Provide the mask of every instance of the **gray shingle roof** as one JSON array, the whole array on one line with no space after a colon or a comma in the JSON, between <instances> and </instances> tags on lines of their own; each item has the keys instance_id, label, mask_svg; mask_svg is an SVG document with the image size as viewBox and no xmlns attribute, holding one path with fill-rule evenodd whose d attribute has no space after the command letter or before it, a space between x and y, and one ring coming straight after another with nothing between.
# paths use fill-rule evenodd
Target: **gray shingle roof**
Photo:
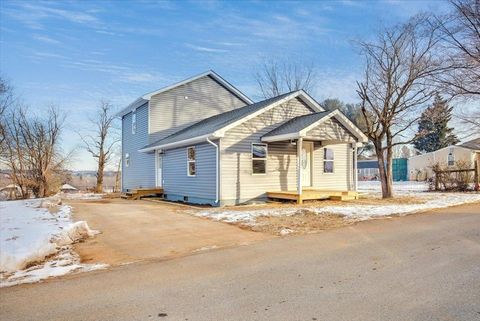
<instances>
[{"instance_id":1,"label":"gray shingle roof","mask_svg":"<svg viewBox=\"0 0 480 321\"><path fill-rule=\"evenodd\" d=\"M280 100L293 93L292 92L281 95L239 108L207 118L183 129L149 145L143 147L142 149L147 149L153 147L174 143L193 138L213 133L218 130L257 111L262 109Z\"/></svg>"},{"instance_id":2,"label":"gray shingle roof","mask_svg":"<svg viewBox=\"0 0 480 321\"><path fill-rule=\"evenodd\" d=\"M140 97L141 98L138 98L133 102L129 105L127 107L128 109L133 110L142 106L147 103L148 103L148 100L144 99Z\"/></svg>"},{"instance_id":3,"label":"gray shingle roof","mask_svg":"<svg viewBox=\"0 0 480 321\"><path fill-rule=\"evenodd\" d=\"M282 125L274 129L263 136L264 137L268 137L280 135L290 134L297 133L305 128L310 125L316 122L325 117L333 111L327 111L323 112L319 112L306 115L300 116L293 118Z\"/></svg>"},{"instance_id":4,"label":"gray shingle roof","mask_svg":"<svg viewBox=\"0 0 480 321\"><path fill-rule=\"evenodd\" d=\"M470 149L475 150L480 150L480 138L477 138L472 140L461 144L459 146Z\"/></svg>"}]
</instances>

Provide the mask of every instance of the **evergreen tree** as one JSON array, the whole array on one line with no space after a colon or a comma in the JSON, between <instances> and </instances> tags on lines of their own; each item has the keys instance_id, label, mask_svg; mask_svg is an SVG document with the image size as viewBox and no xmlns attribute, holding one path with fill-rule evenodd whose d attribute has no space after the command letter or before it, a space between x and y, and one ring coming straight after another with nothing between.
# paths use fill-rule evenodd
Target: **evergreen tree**
<instances>
[{"instance_id":1,"label":"evergreen tree","mask_svg":"<svg viewBox=\"0 0 480 321\"><path fill-rule=\"evenodd\" d=\"M447 103L441 96L437 94L434 99L433 105L427 108L422 114L419 123L417 136L419 137L414 143L415 148L423 152L431 152L460 142L453 132L453 128L448 127L448 122L451 120L453 107L449 107Z\"/></svg>"}]
</instances>

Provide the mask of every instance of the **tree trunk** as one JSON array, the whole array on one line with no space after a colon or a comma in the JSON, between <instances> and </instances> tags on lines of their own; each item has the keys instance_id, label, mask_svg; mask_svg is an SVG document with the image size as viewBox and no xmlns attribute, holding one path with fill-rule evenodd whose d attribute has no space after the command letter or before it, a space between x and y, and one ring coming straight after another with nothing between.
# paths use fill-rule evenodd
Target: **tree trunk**
<instances>
[{"instance_id":1,"label":"tree trunk","mask_svg":"<svg viewBox=\"0 0 480 321\"><path fill-rule=\"evenodd\" d=\"M103 152L100 152L100 155L98 163L97 177L97 181L95 191L97 193L102 193L103 191L103 181L104 169L105 161Z\"/></svg>"},{"instance_id":2,"label":"tree trunk","mask_svg":"<svg viewBox=\"0 0 480 321\"><path fill-rule=\"evenodd\" d=\"M392 198L392 173L391 162L388 161L388 150L387 153L387 159L386 161L381 146L381 142L377 142L379 143L374 143L377 156L379 172L379 176L381 184L382 192L382 198ZM390 158L392 155L390 149ZM389 168L390 165L390 170Z\"/></svg>"},{"instance_id":3,"label":"tree trunk","mask_svg":"<svg viewBox=\"0 0 480 321\"><path fill-rule=\"evenodd\" d=\"M121 169L122 157L120 157L117 168L116 176L115 181L115 188L114 192L118 192L120 189L120 179Z\"/></svg>"},{"instance_id":4,"label":"tree trunk","mask_svg":"<svg viewBox=\"0 0 480 321\"><path fill-rule=\"evenodd\" d=\"M392 198L393 196L393 165L393 152L390 143L387 148L387 153L385 166L386 168L385 174L386 178L386 190L382 192L382 197L385 198Z\"/></svg>"}]
</instances>

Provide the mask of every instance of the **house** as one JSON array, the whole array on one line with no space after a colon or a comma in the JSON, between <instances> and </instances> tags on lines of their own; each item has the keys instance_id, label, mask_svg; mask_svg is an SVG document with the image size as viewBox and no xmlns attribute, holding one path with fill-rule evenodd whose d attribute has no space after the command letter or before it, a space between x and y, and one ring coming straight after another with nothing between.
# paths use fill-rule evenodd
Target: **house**
<instances>
[{"instance_id":1,"label":"house","mask_svg":"<svg viewBox=\"0 0 480 321\"><path fill-rule=\"evenodd\" d=\"M369 159L367 160L358 160L357 164L358 172L358 177L360 181L378 180L379 178L378 159ZM408 158L394 158L392 161L392 169L393 181L408 181Z\"/></svg>"},{"instance_id":2,"label":"house","mask_svg":"<svg viewBox=\"0 0 480 321\"><path fill-rule=\"evenodd\" d=\"M10 184L8 185L0 188L0 200L7 199L7 200L11 200L16 199L21 197L22 193L20 186L16 184Z\"/></svg>"},{"instance_id":3,"label":"house","mask_svg":"<svg viewBox=\"0 0 480 321\"><path fill-rule=\"evenodd\" d=\"M61 192L64 193L74 193L78 192L78 189L73 186L69 184L63 184L60 189Z\"/></svg>"},{"instance_id":4,"label":"house","mask_svg":"<svg viewBox=\"0 0 480 321\"><path fill-rule=\"evenodd\" d=\"M367 141L365 135L339 111L325 111L315 100L302 90L291 92L255 103L212 70L204 73L140 97L118 114L122 119L122 190L126 192L138 189L161 189L164 199L217 206L264 200L270 197L294 199L300 202L305 199L318 197L312 191L333 191L340 195L348 196L356 191L356 151L358 146Z\"/></svg>"},{"instance_id":5,"label":"house","mask_svg":"<svg viewBox=\"0 0 480 321\"><path fill-rule=\"evenodd\" d=\"M438 164L443 167L457 168L459 166L466 166L473 169L476 160L480 164L480 137L472 140L456 145L449 146L435 151L416 156L410 157L408 163L410 180L425 180L433 177L432 165Z\"/></svg>"}]
</instances>

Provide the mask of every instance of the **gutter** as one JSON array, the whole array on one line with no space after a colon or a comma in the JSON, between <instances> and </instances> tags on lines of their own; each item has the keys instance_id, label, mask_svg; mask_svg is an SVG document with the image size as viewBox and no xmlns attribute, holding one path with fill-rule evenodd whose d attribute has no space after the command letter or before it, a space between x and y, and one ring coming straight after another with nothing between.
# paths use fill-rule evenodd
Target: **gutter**
<instances>
[{"instance_id":1,"label":"gutter","mask_svg":"<svg viewBox=\"0 0 480 321\"><path fill-rule=\"evenodd\" d=\"M137 151L142 152L148 152L153 151L159 149L175 148L185 146L185 145L197 143L202 142L211 138L215 139L216 138L221 138L221 136L214 133L212 133L192 138L176 142L159 145L146 148L144 148Z\"/></svg>"},{"instance_id":2,"label":"gutter","mask_svg":"<svg viewBox=\"0 0 480 321\"><path fill-rule=\"evenodd\" d=\"M211 141L208 136L206 139L207 142L215 147L216 151L216 169L215 173L216 173L215 177L216 183L216 198L215 203L218 204L219 200L219 164L219 146Z\"/></svg>"}]
</instances>

